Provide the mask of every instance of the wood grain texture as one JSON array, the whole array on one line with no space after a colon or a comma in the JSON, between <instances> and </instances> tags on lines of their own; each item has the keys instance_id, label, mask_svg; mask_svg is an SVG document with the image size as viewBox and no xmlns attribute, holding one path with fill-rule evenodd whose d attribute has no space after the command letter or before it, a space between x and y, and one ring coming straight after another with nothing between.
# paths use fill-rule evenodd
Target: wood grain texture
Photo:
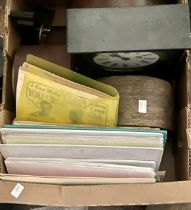
<instances>
[{"instance_id":1,"label":"wood grain texture","mask_svg":"<svg viewBox=\"0 0 191 210\"><path fill-rule=\"evenodd\" d=\"M120 98L119 111L118 126L135 126L152 127L161 128L165 129L172 130L173 126L173 94L171 84L167 81L152 77L144 76L114 76L110 77L105 77L98 80L102 82L110 85L116 88L119 92ZM139 100L147 100L147 113L139 113Z\"/></svg>"},{"instance_id":2,"label":"wood grain texture","mask_svg":"<svg viewBox=\"0 0 191 210\"><path fill-rule=\"evenodd\" d=\"M5 8L5 2L7 1L4 0L0 0L0 35L3 35L4 33L4 22Z\"/></svg>"}]
</instances>

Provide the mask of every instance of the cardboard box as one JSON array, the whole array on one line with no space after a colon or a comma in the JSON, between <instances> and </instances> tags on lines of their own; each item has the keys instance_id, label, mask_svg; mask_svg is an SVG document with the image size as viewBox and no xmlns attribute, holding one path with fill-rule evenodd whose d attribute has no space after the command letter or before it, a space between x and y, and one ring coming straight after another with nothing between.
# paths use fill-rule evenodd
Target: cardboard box
<instances>
[{"instance_id":1,"label":"cardboard box","mask_svg":"<svg viewBox=\"0 0 191 210\"><path fill-rule=\"evenodd\" d=\"M21 178L19 181L8 181L8 177L6 177L6 171L2 160L1 166L0 187L0 203L13 203L35 205L63 206L67 207L78 206L114 206L137 205L160 204L187 203L191 202L191 174L191 121L190 117L191 107L191 89L190 85L191 81L190 76L191 68L189 51L186 60L185 57L182 61L180 74L175 85L178 98L177 106L179 111L177 114L177 133L172 141L172 145L168 144L165 150L162 167L163 168L167 169L167 177L166 182L153 184L134 184L112 185L94 185L68 186L48 184L23 182ZM56 7L60 9L64 9L66 5L66 1L54 0L7 0L5 28L5 52L6 60L4 68L4 86L3 101L0 114L1 124L2 125L11 123L14 117L15 109L15 100L13 96L11 85L12 71L12 62L14 54L20 43L20 39L18 34L8 17L10 10L22 10L33 5L39 5L43 6ZM14 189L18 182L24 187L17 198L11 195L12 190Z\"/></svg>"}]
</instances>

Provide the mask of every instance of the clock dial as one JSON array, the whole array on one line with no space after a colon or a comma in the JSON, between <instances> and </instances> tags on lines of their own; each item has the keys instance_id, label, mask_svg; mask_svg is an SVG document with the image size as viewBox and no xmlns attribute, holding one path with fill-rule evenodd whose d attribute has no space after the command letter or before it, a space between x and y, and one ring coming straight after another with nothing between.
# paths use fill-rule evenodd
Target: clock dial
<instances>
[{"instance_id":1,"label":"clock dial","mask_svg":"<svg viewBox=\"0 0 191 210\"><path fill-rule=\"evenodd\" d=\"M126 71L138 68L145 67L151 65L155 63L159 60L159 55L156 54L151 52L123 52L121 53L100 53L96 55L93 59L94 63L95 63L98 65L111 71Z\"/></svg>"}]
</instances>

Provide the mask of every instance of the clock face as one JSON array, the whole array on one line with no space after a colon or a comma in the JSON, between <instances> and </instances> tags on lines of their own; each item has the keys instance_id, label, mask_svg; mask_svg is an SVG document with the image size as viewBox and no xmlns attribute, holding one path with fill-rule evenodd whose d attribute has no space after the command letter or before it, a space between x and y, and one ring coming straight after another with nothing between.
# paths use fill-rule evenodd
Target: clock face
<instances>
[{"instance_id":1,"label":"clock face","mask_svg":"<svg viewBox=\"0 0 191 210\"><path fill-rule=\"evenodd\" d=\"M139 68L144 67L151 65L155 63L159 60L159 55L156 54L151 52L124 52L122 53L100 53L96 55L93 59L94 63L95 63L100 66L107 69L107 70L114 71L128 71Z\"/></svg>"}]
</instances>

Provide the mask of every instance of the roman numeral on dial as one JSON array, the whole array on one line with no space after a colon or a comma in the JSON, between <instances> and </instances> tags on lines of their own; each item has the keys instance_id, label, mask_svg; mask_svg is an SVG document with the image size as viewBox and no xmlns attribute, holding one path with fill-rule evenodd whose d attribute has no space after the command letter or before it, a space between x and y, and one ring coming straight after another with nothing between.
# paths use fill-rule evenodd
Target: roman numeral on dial
<instances>
[{"instance_id":1,"label":"roman numeral on dial","mask_svg":"<svg viewBox=\"0 0 191 210\"><path fill-rule=\"evenodd\" d=\"M129 67L128 64L123 64L124 69L125 68L128 68Z\"/></svg>"}]
</instances>

